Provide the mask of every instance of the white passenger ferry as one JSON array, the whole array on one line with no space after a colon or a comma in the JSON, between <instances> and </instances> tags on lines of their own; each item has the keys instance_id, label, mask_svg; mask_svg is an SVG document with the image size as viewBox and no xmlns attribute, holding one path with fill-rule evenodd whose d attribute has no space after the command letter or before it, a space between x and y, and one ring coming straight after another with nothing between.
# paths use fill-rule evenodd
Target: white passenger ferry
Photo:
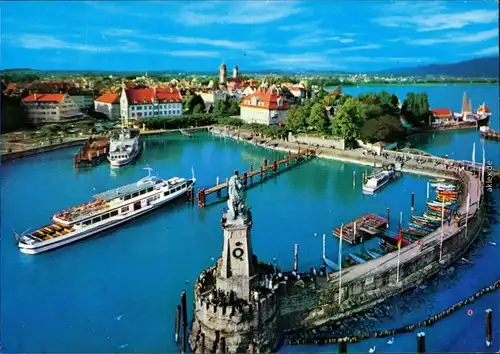
<instances>
[{"instance_id":1,"label":"white passenger ferry","mask_svg":"<svg viewBox=\"0 0 500 354\"><path fill-rule=\"evenodd\" d=\"M38 254L71 243L118 225L155 209L183 195L194 186L196 180L194 176L190 179L176 177L166 180L151 176L151 169L148 168L149 175L135 183L130 184L100 193L93 196L94 201L62 211L52 216L53 223L31 232L16 236L21 252L28 254Z\"/></svg>"},{"instance_id":2,"label":"white passenger ferry","mask_svg":"<svg viewBox=\"0 0 500 354\"><path fill-rule=\"evenodd\" d=\"M366 194L372 194L387 184L392 179L394 175L394 171L392 170L385 170L377 173L373 176L369 178L365 184L363 186L363 193Z\"/></svg>"},{"instance_id":3,"label":"white passenger ferry","mask_svg":"<svg viewBox=\"0 0 500 354\"><path fill-rule=\"evenodd\" d=\"M124 128L112 132L110 138L110 147L107 159L113 167L119 167L127 164L134 160L140 153L140 131L137 129L130 129Z\"/></svg>"}]
</instances>

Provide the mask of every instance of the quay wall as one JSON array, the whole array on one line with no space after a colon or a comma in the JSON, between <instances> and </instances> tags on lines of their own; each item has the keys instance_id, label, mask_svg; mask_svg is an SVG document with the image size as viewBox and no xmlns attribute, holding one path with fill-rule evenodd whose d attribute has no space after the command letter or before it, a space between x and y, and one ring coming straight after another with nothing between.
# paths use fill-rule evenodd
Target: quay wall
<instances>
[{"instance_id":1,"label":"quay wall","mask_svg":"<svg viewBox=\"0 0 500 354\"><path fill-rule=\"evenodd\" d=\"M9 161L16 159L39 154L53 151L66 148L78 146L88 139L88 138L79 139L70 141L62 143L58 143L46 146L30 149L8 153L2 154L1 159L2 162Z\"/></svg>"}]
</instances>

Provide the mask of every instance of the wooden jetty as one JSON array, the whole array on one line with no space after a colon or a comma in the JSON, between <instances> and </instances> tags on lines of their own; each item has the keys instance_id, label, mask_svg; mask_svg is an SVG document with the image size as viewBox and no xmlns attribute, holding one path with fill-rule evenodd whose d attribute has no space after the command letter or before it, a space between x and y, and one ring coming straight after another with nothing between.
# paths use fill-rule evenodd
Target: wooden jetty
<instances>
[{"instance_id":1,"label":"wooden jetty","mask_svg":"<svg viewBox=\"0 0 500 354\"><path fill-rule=\"evenodd\" d=\"M483 139L491 140L500 141L500 132L495 131L491 129L487 129L489 130L481 131L480 133L481 137L485 138Z\"/></svg>"},{"instance_id":2,"label":"wooden jetty","mask_svg":"<svg viewBox=\"0 0 500 354\"><path fill-rule=\"evenodd\" d=\"M348 223L343 225L342 231L342 239L347 242L351 244L356 244L360 243L363 239L367 239L372 237L380 233L382 229L386 227L387 223L387 219L374 214L368 213ZM338 227L332 231L333 235L340 238L340 227Z\"/></svg>"},{"instance_id":3,"label":"wooden jetty","mask_svg":"<svg viewBox=\"0 0 500 354\"><path fill-rule=\"evenodd\" d=\"M79 151L74 156L74 166L77 168L83 166L92 166L100 162L105 160L109 149L109 137L91 137L87 140Z\"/></svg>"},{"instance_id":4,"label":"wooden jetty","mask_svg":"<svg viewBox=\"0 0 500 354\"><path fill-rule=\"evenodd\" d=\"M267 159L264 159L263 164L260 168L254 169L253 165L250 165L250 170L243 173L242 178L242 182L246 189L254 185L254 178L260 178L259 182L263 182L269 173L275 174L284 171L284 169L289 168L303 161L307 161L309 157L314 157L316 154L315 150L311 149L303 149L305 150L300 150L295 154L293 154L289 151L284 159L274 161L269 163ZM199 189L197 193L198 205L202 209L206 204L206 199L209 194L217 193L218 198L222 196L222 191L226 190L226 197L227 195L228 184L227 181L218 184L210 188L204 189ZM279 170L280 166L284 168L280 172ZM250 186L248 186L248 180L250 180Z\"/></svg>"}]
</instances>

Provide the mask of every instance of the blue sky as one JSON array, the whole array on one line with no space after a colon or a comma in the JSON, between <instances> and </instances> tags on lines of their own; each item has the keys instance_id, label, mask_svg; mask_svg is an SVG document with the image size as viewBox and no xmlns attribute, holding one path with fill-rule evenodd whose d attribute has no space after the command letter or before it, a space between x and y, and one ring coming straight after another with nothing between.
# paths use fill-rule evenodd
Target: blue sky
<instances>
[{"instance_id":1,"label":"blue sky","mask_svg":"<svg viewBox=\"0 0 500 354\"><path fill-rule=\"evenodd\" d=\"M216 70L223 61L231 68L236 63L242 72L259 69L364 71L466 60L474 57L498 55L498 3L494 1L398 1L281 1L233 1L218 2L207 1L119 2L77 1L69 2L3 2L1 9L2 30L1 55L1 68L34 68L39 69L143 71L168 70Z\"/></svg>"}]
</instances>

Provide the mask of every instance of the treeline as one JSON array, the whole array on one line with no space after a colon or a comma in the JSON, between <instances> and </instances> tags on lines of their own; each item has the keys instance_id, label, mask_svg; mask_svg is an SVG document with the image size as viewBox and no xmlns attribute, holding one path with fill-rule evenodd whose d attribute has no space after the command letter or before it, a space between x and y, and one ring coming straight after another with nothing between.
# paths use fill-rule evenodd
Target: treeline
<instances>
[{"instance_id":1,"label":"treeline","mask_svg":"<svg viewBox=\"0 0 500 354\"><path fill-rule=\"evenodd\" d=\"M32 127L29 122L28 117L28 113L24 106L21 103L21 97L13 97L7 96L2 93L1 100L2 119L1 120L1 134L7 133L21 129Z\"/></svg>"}]
</instances>

